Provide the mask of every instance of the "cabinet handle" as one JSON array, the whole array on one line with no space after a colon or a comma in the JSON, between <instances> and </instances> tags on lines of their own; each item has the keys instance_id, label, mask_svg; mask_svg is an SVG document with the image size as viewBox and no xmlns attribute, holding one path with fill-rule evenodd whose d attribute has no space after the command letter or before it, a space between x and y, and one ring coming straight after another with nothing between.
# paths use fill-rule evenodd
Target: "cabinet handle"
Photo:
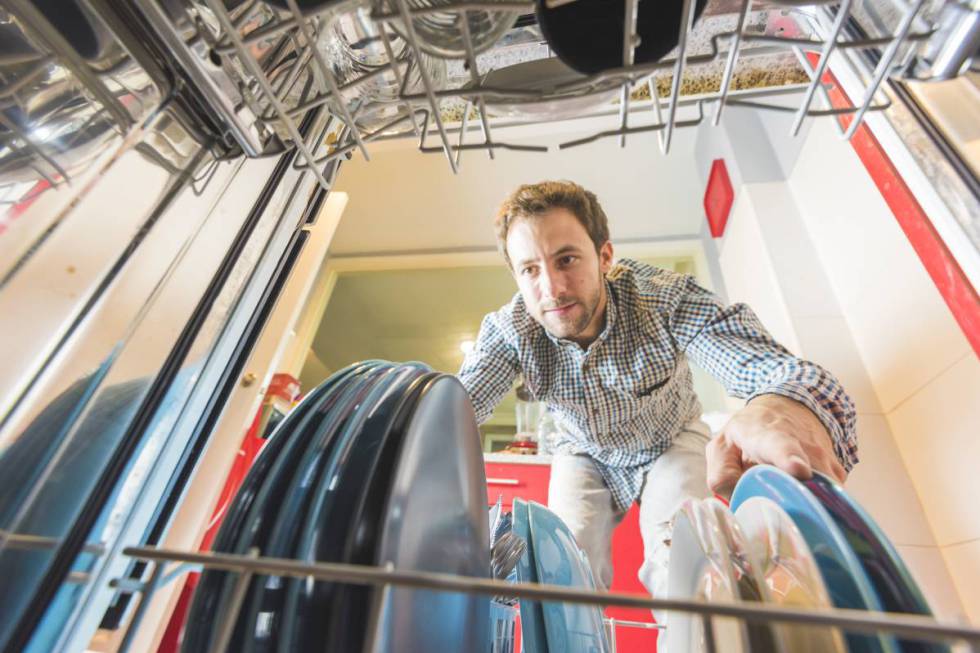
<instances>
[{"instance_id":1,"label":"cabinet handle","mask_svg":"<svg viewBox=\"0 0 980 653\"><path fill-rule=\"evenodd\" d=\"M520 485L520 481L517 479L495 478L487 478L487 485L506 485L515 486Z\"/></svg>"}]
</instances>

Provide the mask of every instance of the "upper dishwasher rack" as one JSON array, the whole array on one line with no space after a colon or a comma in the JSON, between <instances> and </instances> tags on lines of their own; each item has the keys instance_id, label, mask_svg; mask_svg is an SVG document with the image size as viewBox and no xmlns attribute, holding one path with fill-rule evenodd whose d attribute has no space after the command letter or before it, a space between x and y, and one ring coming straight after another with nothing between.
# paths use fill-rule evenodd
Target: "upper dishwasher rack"
<instances>
[{"instance_id":1,"label":"upper dishwasher rack","mask_svg":"<svg viewBox=\"0 0 980 653\"><path fill-rule=\"evenodd\" d=\"M635 63L637 0L625 0L623 65L592 74L558 78L533 86L493 75L503 65L545 57L551 54L540 33L533 34L534 2L510 0L134 0L135 12L159 41L224 138L252 157L294 146L300 154L299 163L328 185L321 172L331 160L358 150L369 159L369 142L378 138L413 137L422 152L442 152L455 172L463 150L484 149L492 159L496 150L546 151L546 147L495 139L491 131L499 125L579 116L603 104L603 112L617 114L613 127L559 146L574 147L612 136L624 143L631 134L657 131L663 152L669 151L674 130L701 124L710 111L716 125L725 107L742 104L764 110L794 113L794 134L807 116L849 117L845 135L852 135L867 113L888 108L890 99L878 89L888 77L957 73L975 50L980 31L977 9L969 3L937 0L845 0L838 2L711 0L698 20L701 2L681 0L676 49L657 62ZM864 76L862 93L849 107L823 108L824 80L832 53L872 51L874 64ZM299 124L306 112L322 108L337 117L335 133L324 141L322 134L301 134ZM755 74L775 61L791 70L789 75ZM108 0L75 0L103 13L115 6ZM1 0L0 4L21 10L33 4L24 0ZM776 96L788 90L798 91L794 107ZM121 124L132 118L117 106L111 117ZM950 25L956 26L956 48L938 47L950 40ZM516 117L493 109L501 105L519 108ZM976 30L963 29L963 16L979 24ZM537 107L534 115L519 110L530 105ZM338 41L336 24L345 30ZM89 93L101 101L106 93Z\"/></svg>"}]
</instances>

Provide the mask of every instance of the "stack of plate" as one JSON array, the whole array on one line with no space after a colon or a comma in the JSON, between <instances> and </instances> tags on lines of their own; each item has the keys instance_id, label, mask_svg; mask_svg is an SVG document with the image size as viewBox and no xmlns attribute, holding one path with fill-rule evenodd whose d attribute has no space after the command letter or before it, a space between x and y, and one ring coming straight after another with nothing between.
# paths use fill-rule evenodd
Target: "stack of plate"
<instances>
[{"instance_id":1,"label":"stack of plate","mask_svg":"<svg viewBox=\"0 0 980 653\"><path fill-rule=\"evenodd\" d=\"M596 589L589 563L566 525L557 515L538 503L513 499L513 532L527 542L527 548L517 566L518 581L524 583L539 583L587 589ZM527 653L604 653L612 650L604 626L601 608L582 604L527 601L523 599L520 603L523 651Z\"/></svg>"},{"instance_id":2,"label":"stack of plate","mask_svg":"<svg viewBox=\"0 0 980 653\"><path fill-rule=\"evenodd\" d=\"M755 466L739 480L729 508L716 499L688 501L676 515L669 574L669 598L732 602L767 602L795 608L838 608L932 615L927 602L889 540L860 506L837 484L821 474L802 482L771 466ZM908 653L950 651L945 645L908 640L886 635L844 633L832 628L809 627L785 623L753 624L717 617L713 620L714 638L722 651ZM700 616L677 612L669 614L663 651L673 653L705 650L705 635Z\"/></svg>"},{"instance_id":3,"label":"stack of plate","mask_svg":"<svg viewBox=\"0 0 980 653\"><path fill-rule=\"evenodd\" d=\"M215 551L243 554L256 547L263 556L380 566L487 578L490 571L485 479L478 429L469 399L458 380L416 364L397 365L372 360L346 368L312 391L280 424L249 473L223 521L213 547ZM377 592L365 586L263 576L253 578L237 616L228 651L417 651L425 649L465 652L484 649L488 640L489 601L484 597L400 588ZM228 616L236 574L206 570L195 593L182 646L183 651L206 651L216 644L220 622Z\"/></svg>"}]
</instances>

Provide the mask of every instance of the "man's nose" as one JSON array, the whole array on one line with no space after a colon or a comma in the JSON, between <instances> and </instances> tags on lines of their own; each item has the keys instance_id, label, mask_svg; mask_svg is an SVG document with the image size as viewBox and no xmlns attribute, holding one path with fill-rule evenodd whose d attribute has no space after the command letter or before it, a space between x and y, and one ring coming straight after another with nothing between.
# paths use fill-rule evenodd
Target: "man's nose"
<instances>
[{"instance_id":1,"label":"man's nose","mask_svg":"<svg viewBox=\"0 0 980 653\"><path fill-rule=\"evenodd\" d=\"M566 281L564 275L561 271L548 267L539 275L539 287L542 297L556 300L566 295Z\"/></svg>"}]
</instances>

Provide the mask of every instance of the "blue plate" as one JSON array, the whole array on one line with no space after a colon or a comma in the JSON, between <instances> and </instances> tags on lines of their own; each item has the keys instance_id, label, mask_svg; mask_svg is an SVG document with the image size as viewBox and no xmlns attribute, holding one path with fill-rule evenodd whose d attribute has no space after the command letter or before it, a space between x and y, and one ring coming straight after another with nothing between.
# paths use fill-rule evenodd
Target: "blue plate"
<instances>
[{"instance_id":1,"label":"blue plate","mask_svg":"<svg viewBox=\"0 0 980 653\"><path fill-rule=\"evenodd\" d=\"M567 525L554 513L542 505L532 501L528 503L529 522L538 582L551 585L589 589L595 589L595 583L588 565L584 560L583 555ZM562 602L542 602L542 610L549 651L568 653L605 653L611 649L606 637L601 608L596 606Z\"/></svg>"},{"instance_id":2,"label":"blue plate","mask_svg":"<svg viewBox=\"0 0 980 653\"><path fill-rule=\"evenodd\" d=\"M733 511L737 511L742 502L753 496L767 497L779 505L795 523L813 554L834 607L862 610L882 611L883 607L862 565L828 511L797 479L774 467L766 465L757 465L748 470L741 478L735 488L730 505ZM894 638L886 635L877 636L849 633L845 635L851 653L898 653L897 643Z\"/></svg>"},{"instance_id":3,"label":"blue plate","mask_svg":"<svg viewBox=\"0 0 980 653\"><path fill-rule=\"evenodd\" d=\"M826 508L858 557L886 611L934 616L931 609L908 569L888 538L863 508L847 494L843 488L826 476L816 473L811 479L803 483ZM902 639L898 639L901 650L907 653L947 653L950 649L944 644Z\"/></svg>"},{"instance_id":4,"label":"blue plate","mask_svg":"<svg viewBox=\"0 0 980 653\"><path fill-rule=\"evenodd\" d=\"M524 539L527 545L524 555L520 559L516 568L518 581L522 583L538 583L535 554L531 533L528 504L523 499L515 498L512 505L513 531L516 535ZM521 622L522 644L525 653L548 653L547 639L542 608L540 602L521 599L519 605Z\"/></svg>"},{"instance_id":5,"label":"blue plate","mask_svg":"<svg viewBox=\"0 0 980 653\"><path fill-rule=\"evenodd\" d=\"M280 422L250 469L232 502L211 547L216 552L231 552L240 537L260 491L264 485L272 469L288 447L297 446L299 432L307 427L313 415L328 400L338 384L342 384L359 371L360 366L351 366L336 373L314 389ZM206 651L214 627L223 585L230 575L226 572L214 571L204 571L196 587L183 637L181 651Z\"/></svg>"},{"instance_id":6,"label":"blue plate","mask_svg":"<svg viewBox=\"0 0 980 653\"><path fill-rule=\"evenodd\" d=\"M262 555L270 557L292 557L301 538L300 533L309 522L312 506L321 499L317 481L324 459L330 457L341 447L357 412L371 392L393 367L389 365L376 364L351 379L339 390L341 394L319 421L311 437L306 439L304 452L296 465L283 470L283 480L288 482L288 487L279 501L271 505L272 528L253 544L261 547ZM245 599L231 648L246 653L270 650L274 645L283 618L284 584L283 578L272 576L256 576ZM292 611L287 608L284 614L291 615Z\"/></svg>"},{"instance_id":7,"label":"blue plate","mask_svg":"<svg viewBox=\"0 0 980 653\"><path fill-rule=\"evenodd\" d=\"M384 375L374 377L368 390L358 401L358 405L344 425L317 478L311 507L305 518L294 557L305 562L323 561L336 562L341 561L344 543L349 532L357 501L367 491L363 459L376 451L378 419L385 420L392 406L398 400L408 384L424 371L415 366L388 369ZM288 580L285 604L282 611L283 625L279 638L280 650L308 651L323 647L328 631L331 600L338 585L325 582L311 583L299 580Z\"/></svg>"},{"instance_id":8,"label":"blue plate","mask_svg":"<svg viewBox=\"0 0 980 653\"><path fill-rule=\"evenodd\" d=\"M427 385L408 426L398 457L383 520L377 564L398 569L438 572L478 578L490 577L489 537L486 511L487 501L486 478L479 432L469 395L456 377L442 374ZM431 650L443 653L469 653L486 650L489 640L490 598L470 594L394 587L379 593L377 608L373 613L365 650L377 653L412 652Z\"/></svg>"},{"instance_id":9,"label":"blue plate","mask_svg":"<svg viewBox=\"0 0 980 653\"><path fill-rule=\"evenodd\" d=\"M346 533L342 561L349 564L373 565L380 539L379 531L396 459L402 443L407 425L427 384L438 377L438 373L430 372L414 377L409 387L393 390L391 398L395 400L385 421L383 405L364 426L365 467L352 473L361 477L361 493L352 503L355 507L350 527ZM342 584L337 586L332 605L324 612L331 615L326 651L362 651L370 613L371 590L369 586L354 584Z\"/></svg>"}]
</instances>

